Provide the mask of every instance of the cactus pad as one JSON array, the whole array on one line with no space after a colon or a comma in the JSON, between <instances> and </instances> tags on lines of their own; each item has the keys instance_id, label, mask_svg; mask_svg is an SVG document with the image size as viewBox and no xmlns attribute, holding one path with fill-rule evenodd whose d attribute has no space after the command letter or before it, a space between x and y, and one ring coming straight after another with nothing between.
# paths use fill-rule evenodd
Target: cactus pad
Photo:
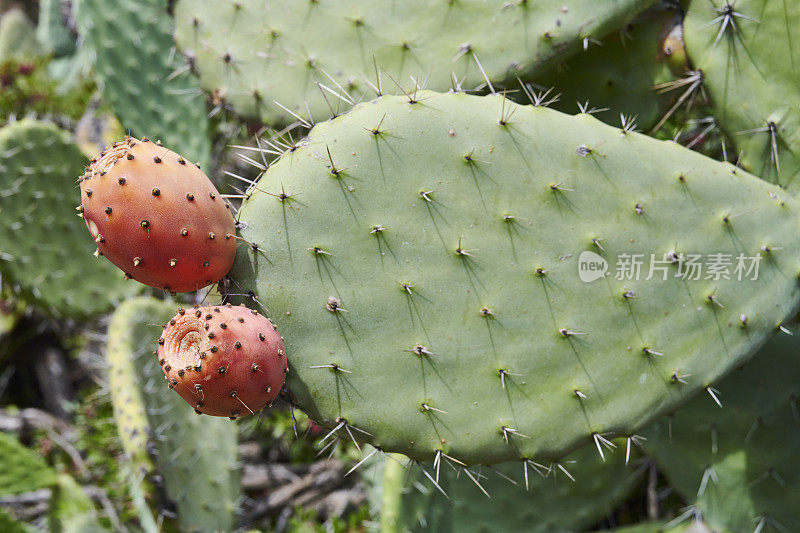
<instances>
[{"instance_id":1,"label":"cactus pad","mask_svg":"<svg viewBox=\"0 0 800 533\"><path fill-rule=\"evenodd\" d=\"M568 116L542 107L518 106L497 95L482 97L421 91L416 98L383 97L316 127L266 171L239 211L242 236L261 250L241 249L231 273L231 293L253 293L284 336L290 369L286 382L299 404L317 422L354 433L384 449L425 461L440 450L467 463L492 463L520 458L557 459L586 441L627 435L704 388L749 357L797 307L800 252L796 238L800 206L778 187L678 146L607 126L588 115ZM694 254L722 254L732 262L728 275L695 279ZM580 281L579 256L595 253L583 266L608 261L609 275L591 282ZM734 273L739 258L761 258L757 280ZM648 263L637 278L624 262L635 265L635 254Z\"/></svg>"},{"instance_id":2,"label":"cactus pad","mask_svg":"<svg viewBox=\"0 0 800 533\"><path fill-rule=\"evenodd\" d=\"M443 91L458 83L469 89L484 83L484 73L494 82L517 85L515 76L527 77L557 60L579 51L593 39L601 39L639 11L655 3L651 0L616 0L600 3L557 0L536 1L434 0L374 0L289 0L269 1L181 0L175 7L176 41L200 76L204 88L245 116L260 117L264 122L294 122L294 118L274 101L303 116L309 113L314 120L328 117L331 109L344 110L350 105L336 95L357 101L375 94L368 84L377 85L376 68L384 70L381 90L398 92L390 76L404 87L409 86L409 75L425 88Z\"/></svg>"},{"instance_id":3,"label":"cactus pad","mask_svg":"<svg viewBox=\"0 0 800 533\"><path fill-rule=\"evenodd\" d=\"M800 445L800 345L797 337L782 334L772 340L743 368L736 371L715 387L722 409L707 396L698 397L671 416L658 422L646 431L645 449L653 455L672 485L682 495L694 503L706 522L712 527L731 531L786 530L800 522L800 512L796 504L796 495L800 487L800 470L796 458L796 451Z\"/></svg>"},{"instance_id":4,"label":"cactus pad","mask_svg":"<svg viewBox=\"0 0 800 533\"><path fill-rule=\"evenodd\" d=\"M57 473L35 452L20 443L15 435L0 432L0 461L4 466L0 473L0 495L6 495L32 491L51 486L56 480Z\"/></svg>"},{"instance_id":5,"label":"cactus pad","mask_svg":"<svg viewBox=\"0 0 800 533\"><path fill-rule=\"evenodd\" d=\"M737 156L745 168L763 178L795 190L800 183L797 175L800 170L800 95L797 90L800 80L800 70L796 67L800 56L799 28L800 22L800 3L787 1L753 0L691 2L685 21L685 36L687 51L696 67L703 73L705 86L714 106L720 126L732 138L738 149Z\"/></svg>"},{"instance_id":6,"label":"cactus pad","mask_svg":"<svg viewBox=\"0 0 800 533\"><path fill-rule=\"evenodd\" d=\"M603 462L592 445L573 452L557 465L529 464L524 470L522 462L510 462L472 472L473 480L461 469L454 470L447 464L439 464L439 485L449 498L444 497L416 466L409 466L412 470L407 473L400 461L387 458L364 473L371 501L382 498L381 517L383 524L386 507L392 501L388 496L394 491L399 504L394 523L383 531L452 531L491 532L499 529L507 531L525 531L531 533L555 531L582 531L613 511L616 506L627 497L642 476L644 468L627 463L624 449L606 456L607 462ZM370 478L383 473L383 487L370 487ZM426 470L434 479L436 468L427 463ZM617 445L625 446L624 440Z\"/></svg>"},{"instance_id":7,"label":"cactus pad","mask_svg":"<svg viewBox=\"0 0 800 533\"><path fill-rule=\"evenodd\" d=\"M4 215L0 227L0 269L11 287L52 315L86 316L104 311L139 290L134 284L124 281L121 274L109 264L92 257L95 247L86 234L74 208L77 193L75 177L76 170L83 167L85 159L81 152L69 139L67 133L48 123L25 120L4 127L0 132L0 211Z\"/></svg>"},{"instance_id":8,"label":"cactus pad","mask_svg":"<svg viewBox=\"0 0 800 533\"><path fill-rule=\"evenodd\" d=\"M209 164L210 154L209 126L204 99L196 82L187 72L180 70L172 41L172 29L166 0L123 0L115 2L112 10L105 0L80 0L77 4L76 16L80 33L95 56L93 65L103 88L103 92L126 131L136 136L147 136L161 141L204 168Z\"/></svg>"}]
</instances>

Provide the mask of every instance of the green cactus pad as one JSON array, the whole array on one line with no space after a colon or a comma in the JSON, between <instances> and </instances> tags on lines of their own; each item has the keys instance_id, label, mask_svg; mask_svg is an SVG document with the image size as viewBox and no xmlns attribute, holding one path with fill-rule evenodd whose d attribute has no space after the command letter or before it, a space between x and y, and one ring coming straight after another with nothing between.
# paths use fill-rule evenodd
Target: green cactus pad
<instances>
[{"instance_id":1,"label":"green cactus pad","mask_svg":"<svg viewBox=\"0 0 800 533\"><path fill-rule=\"evenodd\" d=\"M588 440L627 435L689 398L747 359L797 307L800 248L795 236L800 220L800 206L780 188L674 144L609 127L588 115L570 116L541 107L518 106L497 95L483 97L421 91L412 104L407 97L384 97L317 126L266 171L239 213L242 237L264 251L242 247L231 274L231 293L253 292L284 337L290 366L287 382L299 405L316 421L344 432L343 420L364 432L350 431L383 449L426 461L441 450L466 463L493 463L520 458L557 459ZM713 262L713 258L693 259L691 254L728 254L730 279L688 279L692 262ZM585 283L579 275L579 257L585 252L584 268L607 260L610 275ZM635 254L658 261L649 280L646 265L637 280L626 279ZM757 279L734 271L739 256L761 258Z\"/></svg>"},{"instance_id":2,"label":"green cactus pad","mask_svg":"<svg viewBox=\"0 0 800 533\"><path fill-rule=\"evenodd\" d=\"M416 466L405 466L412 471L407 471L399 461L388 458L375 464L374 471L364 471L364 478L383 475L383 485L367 492L373 501L378 497L382 498L381 517L384 531L441 531L464 532L525 531L530 533L560 531L580 531L608 515L632 490L644 472L642 466L626 465L625 449L607 455L605 463L591 445L574 452L558 465L529 465L526 472L520 462L503 463L494 468L472 469L473 480L460 468L453 469L444 457L439 467L439 485L449 498L444 497ZM392 525L384 521L384 511L391 501L386 495L394 493L400 502ZM435 477L435 468L428 463L425 467L430 476ZM624 440L617 445L625 446Z\"/></svg>"},{"instance_id":3,"label":"green cactus pad","mask_svg":"<svg viewBox=\"0 0 800 533\"><path fill-rule=\"evenodd\" d=\"M6 512L4 509L0 508L0 531L7 533L32 533L38 531L23 522L15 520L13 516Z\"/></svg>"},{"instance_id":4,"label":"green cactus pad","mask_svg":"<svg viewBox=\"0 0 800 533\"><path fill-rule=\"evenodd\" d=\"M105 0L79 0L76 15L82 37L95 56L94 67L106 97L123 126L132 135L158 139L175 151L206 168L210 160L209 128L205 100L195 79L181 68L172 41L172 28L166 0L120 0L111 9Z\"/></svg>"},{"instance_id":5,"label":"green cactus pad","mask_svg":"<svg viewBox=\"0 0 800 533\"><path fill-rule=\"evenodd\" d=\"M0 244L0 270L11 288L50 314L57 316L86 316L103 312L140 289L134 283L124 281L119 271L105 260L91 256L96 248L75 208L80 199L76 179L87 161L76 145L71 142L67 133L48 123L24 119L0 129Z\"/></svg>"},{"instance_id":6,"label":"green cactus pad","mask_svg":"<svg viewBox=\"0 0 800 533\"><path fill-rule=\"evenodd\" d=\"M698 397L671 416L656 423L644 433L647 438L643 445L654 457L674 488L689 501L693 501L706 522L713 527L738 532L750 532L760 527L769 530L789 530L800 522L800 511L796 504L796 495L800 489L800 466L797 462L796 451L800 444L800 342L796 337L782 334L772 340L743 368L734 372L716 387L715 393L722 403L722 409L708 396Z\"/></svg>"},{"instance_id":7,"label":"green cactus pad","mask_svg":"<svg viewBox=\"0 0 800 533\"><path fill-rule=\"evenodd\" d=\"M153 351L160 329L159 324L165 324L176 312L173 304L143 297L128 300L115 311L109 329L108 359L110 364L110 388L123 448L130 457L133 467L133 483L141 483L143 474L156 474L163 478L163 488L168 498L176 507L181 531L232 531L239 490L236 461L237 429L229 420L197 416L191 407L168 387ZM155 455L150 457L148 450L155 450Z\"/></svg>"},{"instance_id":8,"label":"green cactus pad","mask_svg":"<svg viewBox=\"0 0 800 533\"><path fill-rule=\"evenodd\" d=\"M61 0L39 0L39 15L38 24L36 30L36 37L41 47L49 53L56 57L68 55L74 52L75 48L75 38L71 33L64 20L63 3Z\"/></svg>"},{"instance_id":9,"label":"green cactus pad","mask_svg":"<svg viewBox=\"0 0 800 533\"><path fill-rule=\"evenodd\" d=\"M55 532L66 533L103 533L111 530L104 526L98 519L98 514L93 502L80 485L70 476L66 474L59 474L53 488L49 512L50 530Z\"/></svg>"},{"instance_id":10,"label":"green cactus pad","mask_svg":"<svg viewBox=\"0 0 800 533\"><path fill-rule=\"evenodd\" d=\"M664 36L675 16L674 10L652 9L641 14L624 28L609 35L603 40L603 46L592 46L586 53L574 55L541 76L536 76L532 79L539 87L554 88L549 96L560 95L559 100L550 107L571 114L578 112L579 106L588 104L588 108L605 109L595 115L605 122L614 125L619 125L621 114L634 121L639 130L651 128L658 120L668 101L668 95L660 94L653 87L672 78L662 49ZM530 101L518 92L514 99L521 103Z\"/></svg>"},{"instance_id":11,"label":"green cactus pad","mask_svg":"<svg viewBox=\"0 0 800 533\"><path fill-rule=\"evenodd\" d=\"M468 90L485 82L481 68L492 82L518 86L515 76L526 78L558 60L578 52L592 39L601 39L655 1L651 0L613 0L601 3L554 0L537 1L437 0L372 0L274 0L266 4L262 1L180 0L175 7L176 41L195 67L205 89L230 104L238 113L270 123L294 122L294 118L273 101L301 115L310 114L314 120L328 118L331 109L345 111L350 105L335 95L349 93L355 102L375 95L368 83L377 84L376 67L382 71L382 91L400 94L390 77L407 89L412 76L422 87L443 91L460 82Z\"/></svg>"},{"instance_id":12,"label":"green cactus pad","mask_svg":"<svg viewBox=\"0 0 800 533\"><path fill-rule=\"evenodd\" d=\"M57 474L39 455L19 442L16 436L0 432L0 463L4 464L0 472L0 495L6 495L32 491L50 486L55 482Z\"/></svg>"},{"instance_id":13,"label":"green cactus pad","mask_svg":"<svg viewBox=\"0 0 800 533\"><path fill-rule=\"evenodd\" d=\"M745 168L763 178L794 190L798 187L800 167L800 96L797 89L800 84L800 69L796 66L800 56L800 29L800 4L791 1L741 0L730 2L723 0L691 2L685 21L685 36L687 51L693 63L703 74L705 87L712 101L719 124L737 146L736 156Z\"/></svg>"},{"instance_id":14,"label":"green cactus pad","mask_svg":"<svg viewBox=\"0 0 800 533\"><path fill-rule=\"evenodd\" d=\"M35 28L21 9L13 8L0 16L0 63L7 61L29 61L37 57L42 53L36 40Z\"/></svg>"}]
</instances>

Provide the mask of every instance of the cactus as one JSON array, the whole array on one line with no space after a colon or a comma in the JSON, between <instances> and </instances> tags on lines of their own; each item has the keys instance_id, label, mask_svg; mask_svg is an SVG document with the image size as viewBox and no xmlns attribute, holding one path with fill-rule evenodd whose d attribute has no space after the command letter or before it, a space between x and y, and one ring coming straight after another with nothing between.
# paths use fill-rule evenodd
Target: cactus
<instances>
[{"instance_id":1,"label":"cactus","mask_svg":"<svg viewBox=\"0 0 800 533\"><path fill-rule=\"evenodd\" d=\"M743 368L734 372L717 386L715 393L722 403L722 409L715 403L704 397L697 398L671 416L657 423L646 431L644 446L655 458L673 487L693 504L709 526L732 531L751 531L766 527L782 530L800 523L800 511L796 505L795 496L800 488L800 473L795 452L800 442L800 417L797 412L800 395L800 344L795 336L781 335L772 340Z\"/></svg>"},{"instance_id":2,"label":"cactus","mask_svg":"<svg viewBox=\"0 0 800 533\"><path fill-rule=\"evenodd\" d=\"M39 15L38 24L36 30L36 37L38 42L42 49L56 57L60 57L69 55L73 53L75 49L75 38L65 24L63 11L64 3L62 0L39 0Z\"/></svg>"},{"instance_id":3,"label":"cactus","mask_svg":"<svg viewBox=\"0 0 800 533\"><path fill-rule=\"evenodd\" d=\"M36 490L51 486L56 480L56 473L38 454L21 444L15 436L0 432L0 461L3 465L0 475L0 495L14 494Z\"/></svg>"},{"instance_id":4,"label":"cactus","mask_svg":"<svg viewBox=\"0 0 800 533\"><path fill-rule=\"evenodd\" d=\"M17 520L0 507L0 531L7 533L31 533L37 530L35 530L24 523Z\"/></svg>"},{"instance_id":5,"label":"cactus","mask_svg":"<svg viewBox=\"0 0 800 533\"><path fill-rule=\"evenodd\" d=\"M689 6L685 22L685 36L687 52L698 71L702 72L704 86L712 100L719 125L734 141L738 149L735 153L744 167L763 178L795 190L799 184L800 160L797 155L800 148L800 115L797 110L800 103L796 87L800 82L800 72L795 66L796 57L800 56L795 30L800 22L800 4L793 2L774 2L766 0L715 0L708 2L694 2Z\"/></svg>"},{"instance_id":6,"label":"cactus","mask_svg":"<svg viewBox=\"0 0 800 533\"><path fill-rule=\"evenodd\" d=\"M601 39L639 11L653 4L654 0L616 0L602 3L553 0L532 2L408 0L399 3L392 0L371 1L341 0L328 1L298 0L228 2L217 0L180 0L175 7L176 41L198 73L205 89L243 115L272 123L294 122L293 114L310 115L313 120L327 117L332 109L345 110L351 103L373 93L370 83L378 90L397 91L389 77L406 87L410 76L426 88L443 91L458 83L469 89L484 83L487 76L490 82L517 86L516 76L527 77ZM376 70L384 71L382 84L376 77Z\"/></svg>"},{"instance_id":7,"label":"cactus","mask_svg":"<svg viewBox=\"0 0 800 533\"><path fill-rule=\"evenodd\" d=\"M534 80L539 87L554 87L550 97L560 94L559 100L553 103L552 108L571 114L578 111L578 105L589 104L589 108L606 109L595 115L609 124L618 125L621 114L628 120L635 121L639 129L648 129L655 124L666 105L666 95L657 93L653 86L670 79L670 71L663 48L664 36L674 21L675 11L664 9L652 9L641 14L624 28L609 35L603 41L603 46L592 47L586 53L573 56L541 76L536 76ZM522 104L524 96L518 95L514 98Z\"/></svg>"},{"instance_id":8,"label":"cactus","mask_svg":"<svg viewBox=\"0 0 800 533\"><path fill-rule=\"evenodd\" d=\"M544 108L517 106L499 95L482 97L421 91L414 97L383 97L316 127L266 171L239 211L241 236L259 248L240 249L231 274L231 292L254 295L284 335L290 368L287 383L297 402L318 423L348 431L388 451L427 461L442 452L469 464L521 459L555 460L588 440L603 445L608 434L624 437L698 392L747 359L797 307L799 251L791 236L796 230L798 204L777 187L673 144L607 126L587 115L572 117ZM747 257L761 264L757 281L728 271L729 279L692 279L687 270L695 253L724 254L734 263ZM617 275L582 283L577 259L583 254L593 259L582 264L617 263ZM637 254L659 261L660 269L637 280L623 262Z\"/></svg>"},{"instance_id":9,"label":"cactus","mask_svg":"<svg viewBox=\"0 0 800 533\"><path fill-rule=\"evenodd\" d=\"M135 493L145 491L154 503L166 510L175 505L180 529L188 531L229 531L233 529L235 508L239 493L236 459L236 428L226 420L197 417L189 406L169 390L157 361L152 354L155 322L166 324L174 312L173 305L149 298L137 298L126 301L115 311L109 329L108 359L110 364L110 388L123 448L130 457L134 472ZM163 489L167 501L160 501L159 488ZM145 486L140 487L144 475Z\"/></svg>"},{"instance_id":10,"label":"cactus","mask_svg":"<svg viewBox=\"0 0 800 533\"><path fill-rule=\"evenodd\" d=\"M230 207L205 174L178 154L150 141L127 138L103 153L99 160L95 160L79 180L82 200L81 211L98 251L124 272L126 277L167 291L190 292L214 283L225 275L233 264L236 248L234 220L229 211Z\"/></svg>"},{"instance_id":11,"label":"cactus","mask_svg":"<svg viewBox=\"0 0 800 533\"><path fill-rule=\"evenodd\" d=\"M124 0L115 2L112 10L105 0L79 0L76 4L76 16L80 33L95 56L94 66L105 96L123 125L132 134L161 140L204 168L208 165L210 157L209 127L204 101L195 82L188 74L180 72L173 51L172 30L165 0Z\"/></svg>"},{"instance_id":12,"label":"cactus","mask_svg":"<svg viewBox=\"0 0 800 533\"><path fill-rule=\"evenodd\" d=\"M35 29L23 11L17 8L13 8L0 16L0 63L11 61L29 61L39 56L41 52L35 38Z\"/></svg>"},{"instance_id":13,"label":"cactus","mask_svg":"<svg viewBox=\"0 0 800 533\"><path fill-rule=\"evenodd\" d=\"M45 488L51 488L53 492L51 499L50 514L50 526L52 531L67 532L83 532L106 531L97 521L96 510L90 499L69 475L59 474L51 467L35 452L21 444L14 435L0 432L0 462L4 466L0 471L0 495L5 495L29 492ZM24 525L16 522L0 510L0 530L4 532L29 531Z\"/></svg>"},{"instance_id":14,"label":"cactus","mask_svg":"<svg viewBox=\"0 0 800 533\"><path fill-rule=\"evenodd\" d=\"M82 317L102 312L136 292L139 288L125 282L114 268L90 256L94 248L82 229L74 222L76 214L72 198L75 188L74 171L83 165L84 157L64 132L52 124L25 119L0 129L0 211L4 214L0 227L0 269L10 287L51 315Z\"/></svg>"},{"instance_id":15,"label":"cactus","mask_svg":"<svg viewBox=\"0 0 800 533\"><path fill-rule=\"evenodd\" d=\"M287 366L283 342L270 320L243 306L220 306L198 307L187 312L182 309L169 322L158 342L157 358L171 389L175 390L199 414L235 418L252 414L271 404L283 387Z\"/></svg>"},{"instance_id":16,"label":"cactus","mask_svg":"<svg viewBox=\"0 0 800 533\"><path fill-rule=\"evenodd\" d=\"M457 473L446 464L439 464L438 484L447 497L443 496L417 467L402 464L402 456L375 462L364 474L371 502L380 508L382 532L405 531L494 531L498 530L538 532L583 530L611 512L615 506L625 499L642 477L643 469L629 466L624 453L611 454L604 463L592 448L582 448L569 455L559 464L527 466L525 470L518 463L504 463L472 474L474 480L463 472ZM423 467L434 477L436 468L428 464ZM382 484L375 484L374 480L382 480Z\"/></svg>"},{"instance_id":17,"label":"cactus","mask_svg":"<svg viewBox=\"0 0 800 533\"><path fill-rule=\"evenodd\" d=\"M60 474L54 484L50 507L50 531L61 533L102 533L110 530L99 522L96 509L92 501L77 482L67 474Z\"/></svg>"}]
</instances>

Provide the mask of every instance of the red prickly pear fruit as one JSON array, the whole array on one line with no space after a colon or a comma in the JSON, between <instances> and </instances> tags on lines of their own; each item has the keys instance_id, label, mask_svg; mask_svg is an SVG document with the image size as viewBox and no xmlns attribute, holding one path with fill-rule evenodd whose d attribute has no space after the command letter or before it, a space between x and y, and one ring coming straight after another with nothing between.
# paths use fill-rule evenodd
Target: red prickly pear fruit
<instances>
[{"instance_id":1,"label":"red prickly pear fruit","mask_svg":"<svg viewBox=\"0 0 800 533\"><path fill-rule=\"evenodd\" d=\"M236 251L235 222L228 205L208 178L198 167L158 143L128 137L103 153L100 159L94 160L80 179L82 203L79 209L100 253L123 271L127 277L148 285L173 292L195 291L223 278L232 266Z\"/></svg>"},{"instance_id":2,"label":"red prickly pear fruit","mask_svg":"<svg viewBox=\"0 0 800 533\"><path fill-rule=\"evenodd\" d=\"M275 327L269 319L246 307L223 305L181 310L169 321L159 339L156 354L170 388L174 390L200 414L229 417L233 419L255 413L273 402L282 388L288 368L283 342Z\"/></svg>"}]
</instances>

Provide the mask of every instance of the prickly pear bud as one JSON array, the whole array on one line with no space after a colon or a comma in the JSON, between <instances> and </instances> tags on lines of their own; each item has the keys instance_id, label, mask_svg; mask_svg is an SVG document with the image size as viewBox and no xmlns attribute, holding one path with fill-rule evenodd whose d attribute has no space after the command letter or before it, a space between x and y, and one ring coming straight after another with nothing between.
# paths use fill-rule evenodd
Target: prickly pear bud
<instances>
[{"instance_id":1,"label":"prickly pear bud","mask_svg":"<svg viewBox=\"0 0 800 533\"><path fill-rule=\"evenodd\" d=\"M169 321L158 341L157 357L170 387L195 408L197 413L234 418L251 414L271 404L283 386L287 369L287 361L282 340L271 321L257 312L242 306L221 305L181 310Z\"/></svg>"},{"instance_id":2,"label":"prickly pear bud","mask_svg":"<svg viewBox=\"0 0 800 533\"><path fill-rule=\"evenodd\" d=\"M80 179L82 202L80 210L100 254L106 257L129 277L147 285L175 292L194 291L219 280L230 270L236 251L235 222L227 204L207 176L196 166L158 143L129 137L110 148L98 160L94 160Z\"/></svg>"}]
</instances>

